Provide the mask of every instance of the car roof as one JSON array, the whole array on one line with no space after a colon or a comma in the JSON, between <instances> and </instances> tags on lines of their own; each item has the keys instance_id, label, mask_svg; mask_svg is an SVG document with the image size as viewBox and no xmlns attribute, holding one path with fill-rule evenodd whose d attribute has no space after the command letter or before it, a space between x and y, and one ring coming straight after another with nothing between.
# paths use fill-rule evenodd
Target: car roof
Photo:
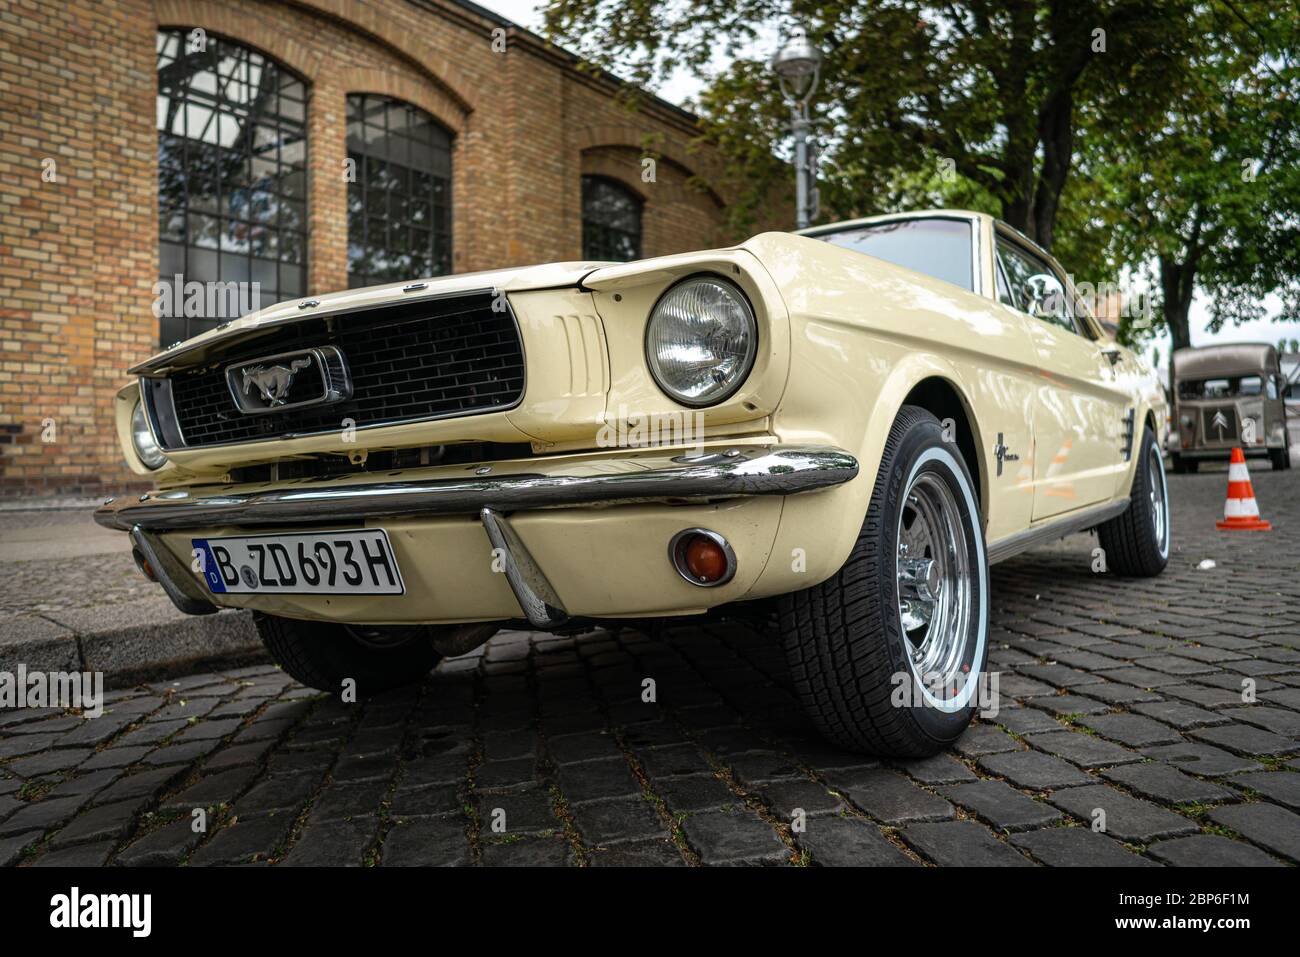
<instances>
[{"instance_id":1,"label":"car roof","mask_svg":"<svg viewBox=\"0 0 1300 957\"><path fill-rule=\"evenodd\" d=\"M1230 343L1219 345L1183 348L1175 351L1172 356L1175 373L1177 377L1200 377L1258 373L1262 369L1275 370L1279 368L1275 346L1267 343Z\"/></svg>"}]
</instances>

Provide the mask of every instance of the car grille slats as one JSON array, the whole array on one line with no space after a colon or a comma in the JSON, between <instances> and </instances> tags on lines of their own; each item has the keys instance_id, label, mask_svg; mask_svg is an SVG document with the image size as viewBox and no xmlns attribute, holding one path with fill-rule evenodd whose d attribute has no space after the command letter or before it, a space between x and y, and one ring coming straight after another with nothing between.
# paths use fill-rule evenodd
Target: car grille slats
<instances>
[{"instance_id":1,"label":"car grille slats","mask_svg":"<svg viewBox=\"0 0 1300 957\"><path fill-rule=\"evenodd\" d=\"M511 407L521 399L524 387L524 357L517 325L510 311L494 311L492 295L485 293L439 300L409 303L341 316L305 319L231 348L204 367L174 373L171 377L172 399L186 448L343 430L345 418L352 419L357 428L426 419L479 414ZM350 400L254 414L240 413L233 400L224 370L233 363L325 345L337 347L347 363L353 389ZM313 366L295 377L287 398L289 404L321 395L323 383L321 372Z\"/></svg>"}]
</instances>

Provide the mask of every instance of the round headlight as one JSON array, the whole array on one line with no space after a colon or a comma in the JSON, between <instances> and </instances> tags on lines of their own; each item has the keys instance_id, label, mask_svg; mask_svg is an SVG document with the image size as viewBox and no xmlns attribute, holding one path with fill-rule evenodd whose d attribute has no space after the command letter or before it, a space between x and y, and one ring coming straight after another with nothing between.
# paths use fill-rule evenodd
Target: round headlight
<instances>
[{"instance_id":1,"label":"round headlight","mask_svg":"<svg viewBox=\"0 0 1300 957\"><path fill-rule=\"evenodd\" d=\"M132 440L135 451L143 464L150 469L157 469L166 463L166 458L151 434L142 403L138 400L133 411L131 424Z\"/></svg>"},{"instance_id":2,"label":"round headlight","mask_svg":"<svg viewBox=\"0 0 1300 957\"><path fill-rule=\"evenodd\" d=\"M682 405L699 406L715 404L732 395L741 385L752 367L757 351L757 330L754 315L746 298L737 287L719 277L699 276L682 281L668 290L652 310L647 326L645 346L648 365L657 384L670 397Z\"/></svg>"}]
</instances>

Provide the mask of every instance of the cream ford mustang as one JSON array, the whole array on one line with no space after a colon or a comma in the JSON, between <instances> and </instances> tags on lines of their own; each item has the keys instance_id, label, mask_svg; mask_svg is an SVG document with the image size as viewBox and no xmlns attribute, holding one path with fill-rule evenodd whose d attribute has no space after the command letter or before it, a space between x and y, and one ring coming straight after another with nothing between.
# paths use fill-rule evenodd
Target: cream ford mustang
<instances>
[{"instance_id":1,"label":"cream ford mustang","mask_svg":"<svg viewBox=\"0 0 1300 957\"><path fill-rule=\"evenodd\" d=\"M368 288L278 304L177 345L129 370L139 378L117 394L117 427L131 469L155 480L156 492L104 504L96 520L130 533L140 567L187 613L248 607L273 658L302 683L335 692L350 679L362 694L418 680L443 656L466 653L506 624L563 632L603 623L698 615L738 603L772 600L798 692L812 719L836 743L882 755L925 756L954 741L977 706L988 642L989 564L1075 531L1095 528L1110 571L1147 577L1163 570L1170 548L1169 508L1157 435L1168 419L1159 382L1129 351L1105 340L1057 262L1012 229L980 213L935 211L846 222L794 234L764 233L738 246L621 264L563 263Z\"/></svg>"}]
</instances>

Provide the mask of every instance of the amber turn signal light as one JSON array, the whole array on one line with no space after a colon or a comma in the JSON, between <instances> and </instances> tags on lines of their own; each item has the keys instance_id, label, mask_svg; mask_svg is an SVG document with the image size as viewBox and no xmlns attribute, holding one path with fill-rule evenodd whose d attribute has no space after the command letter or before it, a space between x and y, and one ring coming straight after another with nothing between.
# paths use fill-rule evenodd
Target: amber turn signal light
<instances>
[{"instance_id":1,"label":"amber turn signal light","mask_svg":"<svg viewBox=\"0 0 1300 957\"><path fill-rule=\"evenodd\" d=\"M736 557L730 545L722 535L706 529L693 528L680 531L672 539L669 546L670 559L678 573L689 583L703 587L715 587L731 580L736 570Z\"/></svg>"}]
</instances>

